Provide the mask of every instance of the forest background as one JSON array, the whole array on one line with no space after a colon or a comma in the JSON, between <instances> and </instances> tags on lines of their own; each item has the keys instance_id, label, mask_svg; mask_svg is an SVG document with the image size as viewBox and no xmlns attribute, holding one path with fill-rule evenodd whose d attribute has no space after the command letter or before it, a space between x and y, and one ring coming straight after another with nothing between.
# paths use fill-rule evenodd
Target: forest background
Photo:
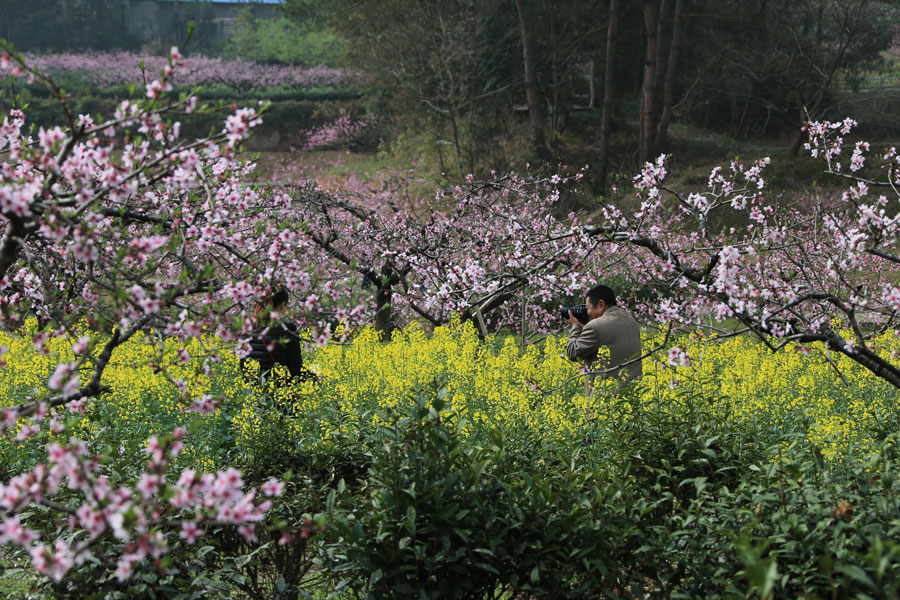
<instances>
[{"instance_id":1,"label":"forest background","mask_svg":"<svg viewBox=\"0 0 900 600\"><path fill-rule=\"evenodd\" d=\"M588 178L592 195L605 195L617 178L627 183L643 162L663 152L674 155L671 170L688 184L701 182L710 165L742 155L753 159L766 153L780 159L771 184L789 187L814 180L817 167L799 156L805 120L855 118L860 124L858 135L877 142L894 139L900 131L900 20L896 3L882 0L723 1L684 0L594 1L481 0L475 1L390 0L385 2L287 0L264 18L247 2L224 39L209 2L172 2L163 31L187 32L188 22L196 24L185 53L279 65L326 66L366 74L350 83L302 89L288 85L249 90L226 84L206 86L206 96L235 102L264 96L275 101L270 122L259 130L249 148L264 151L263 164L291 159L279 154L303 146L310 131L345 116L369 124L366 134L342 140L360 155L341 160L370 170L382 166L411 166L441 183L536 164L592 165ZM144 55L163 54L171 45L184 43L185 34L141 42L128 28L130 4L111 0L33 0L25 11L6 1L0 9L0 29L21 52L46 53L132 51ZM97 114L130 92L126 85L101 90L76 71L64 83L82 113ZM30 98L29 117L39 125L55 123L59 113L50 99ZM13 94L7 85L0 100L7 109ZM211 124L201 123L195 127L201 135Z\"/></svg>"}]
</instances>

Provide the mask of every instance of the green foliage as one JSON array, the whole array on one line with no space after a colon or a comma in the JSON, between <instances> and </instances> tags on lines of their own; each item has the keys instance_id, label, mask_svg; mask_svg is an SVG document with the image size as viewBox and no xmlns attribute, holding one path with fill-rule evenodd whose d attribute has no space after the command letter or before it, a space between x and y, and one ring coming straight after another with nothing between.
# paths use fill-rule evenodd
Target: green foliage
<instances>
[{"instance_id":1,"label":"green foliage","mask_svg":"<svg viewBox=\"0 0 900 600\"><path fill-rule=\"evenodd\" d=\"M329 519L340 540L324 546L322 563L341 578L335 589L351 589L375 598L402 597L431 598L493 598L520 592L536 597L591 597L613 585L609 562L629 525L623 519L626 509L621 499L619 486L587 466L575 455L541 441L524 430L499 433L486 445L472 444L463 434L460 419L444 410L442 394L423 395L411 409L398 409L370 438L373 459L368 478L358 490L343 485L330 499Z\"/></svg>"},{"instance_id":2,"label":"green foliage","mask_svg":"<svg viewBox=\"0 0 900 600\"><path fill-rule=\"evenodd\" d=\"M893 541L900 532L900 491L894 467L899 454L892 439L870 463L828 467L814 450L781 437L773 444L760 428L707 418L700 398L695 398L697 410L675 419L664 410L624 411L620 417L594 424L568 440L546 441L515 427L494 434L488 443L471 440L457 416L444 409L440 391L424 393L412 408L393 411L365 442L372 457L368 478L359 485L340 485L329 500L331 540L323 544L321 563L335 578L335 588L375 598L415 597L419 598L570 597L750 598L804 597L893 598L900 587L900 546Z\"/></svg>"},{"instance_id":3,"label":"green foliage","mask_svg":"<svg viewBox=\"0 0 900 600\"><path fill-rule=\"evenodd\" d=\"M216 549L214 545L203 545L197 548L181 545L156 565L150 562L137 565L130 579L124 583L117 580L107 565L92 559L72 571L64 581L55 583L41 577L32 597L60 600L193 600L206 597L211 593L226 594L230 588L219 573L212 573L206 570L203 563Z\"/></svg>"},{"instance_id":4,"label":"green foliage","mask_svg":"<svg viewBox=\"0 0 900 600\"><path fill-rule=\"evenodd\" d=\"M703 409L704 398L694 397L696 409L676 418L666 410L637 411L632 419L615 420L598 429L593 449L595 460L605 464L610 478L632 478L627 501L634 511L635 537L642 541L630 561L615 566L631 580L654 581L654 597L702 597L706 598L785 597L894 597L900 582L900 560L895 543L900 512L896 466L898 451L892 438L869 463L851 462L841 467L828 467L816 450L787 436L771 438L763 422L737 425L709 417Z\"/></svg>"},{"instance_id":5,"label":"green foliage","mask_svg":"<svg viewBox=\"0 0 900 600\"><path fill-rule=\"evenodd\" d=\"M343 55L345 42L329 30L322 28L315 28L284 17L273 19L257 19L248 8L240 13L235 32L226 44L225 51L226 56L268 63L273 62L302 65L311 67L321 65L336 66Z\"/></svg>"}]
</instances>

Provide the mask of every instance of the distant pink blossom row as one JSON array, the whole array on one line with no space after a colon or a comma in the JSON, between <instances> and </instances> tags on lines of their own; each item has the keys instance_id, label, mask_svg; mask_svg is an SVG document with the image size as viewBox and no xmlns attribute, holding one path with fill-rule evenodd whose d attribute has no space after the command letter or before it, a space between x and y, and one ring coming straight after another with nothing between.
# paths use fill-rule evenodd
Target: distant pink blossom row
<instances>
[{"instance_id":1,"label":"distant pink blossom row","mask_svg":"<svg viewBox=\"0 0 900 600\"><path fill-rule=\"evenodd\" d=\"M346 71L322 66L311 68L283 65L270 65L242 60L226 61L222 59L197 55L183 57L183 63L172 80L172 84L189 87L222 84L242 90L261 89L276 87L306 89L318 87L333 87L350 85L358 75ZM162 56L144 56L129 52L109 53L55 54L29 57L29 63L51 74L83 72L88 80L101 89L142 82L142 75L139 64L144 61L147 82L157 79L167 64L167 58Z\"/></svg>"}]
</instances>

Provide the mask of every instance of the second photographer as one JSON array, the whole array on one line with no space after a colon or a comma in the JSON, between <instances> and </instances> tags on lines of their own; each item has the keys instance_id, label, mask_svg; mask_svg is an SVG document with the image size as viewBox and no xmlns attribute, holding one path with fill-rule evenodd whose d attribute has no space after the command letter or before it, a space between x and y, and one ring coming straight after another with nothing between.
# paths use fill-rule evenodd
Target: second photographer
<instances>
[{"instance_id":1,"label":"second photographer","mask_svg":"<svg viewBox=\"0 0 900 600\"><path fill-rule=\"evenodd\" d=\"M642 375L642 360L634 360L641 356L641 347L640 326L631 315L617 305L615 294L611 288L603 285L598 285L589 289L586 294L584 309L580 311L578 306L566 310L567 321L571 326L567 347L567 355L570 360L582 360L594 372L585 376L585 395L591 395L594 379L599 371L606 377L614 377L626 381L633 381ZM598 351L602 346L610 351L608 358L602 361L597 361Z\"/></svg>"}]
</instances>

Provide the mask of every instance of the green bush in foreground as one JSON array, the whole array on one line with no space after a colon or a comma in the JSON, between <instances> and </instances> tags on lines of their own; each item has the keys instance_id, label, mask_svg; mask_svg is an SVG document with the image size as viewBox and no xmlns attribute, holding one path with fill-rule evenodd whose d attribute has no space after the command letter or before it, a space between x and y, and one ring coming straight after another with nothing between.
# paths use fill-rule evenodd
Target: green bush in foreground
<instances>
[{"instance_id":1,"label":"green bush in foreground","mask_svg":"<svg viewBox=\"0 0 900 600\"><path fill-rule=\"evenodd\" d=\"M324 546L324 565L340 578L336 590L348 588L371 597L462 598L492 598L522 592L539 597L557 596L564 590L567 597L590 596L615 584L608 564L618 550L615 536L629 526L617 486L574 456L563 456L557 448L546 448L523 432L498 433L489 445L468 444L455 418L440 417L443 401L425 397L407 413L396 413L377 430L372 449L373 462L367 479L357 491L344 487L331 497L330 525L341 538Z\"/></svg>"},{"instance_id":2,"label":"green bush in foreground","mask_svg":"<svg viewBox=\"0 0 900 600\"><path fill-rule=\"evenodd\" d=\"M900 585L900 547L894 543L900 526L900 496L893 466L897 451L889 442L874 461L834 471L826 468L821 457L796 445L752 446L735 431L713 434L713 423L698 422L692 431L668 415L650 413L615 433L600 430L592 440L575 438L554 446L527 434L526 429L498 432L490 444L470 444L454 417L441 416L442 400L426 395L411 409L394 413L367 440L373 458L368 477L359 487L341 486L329 500L330 539L322 544L321 566L334 576L334 589L373 598L596 598L670 597L675 598L829 597L894 598Z\"/></svg>"}]
</instances>

